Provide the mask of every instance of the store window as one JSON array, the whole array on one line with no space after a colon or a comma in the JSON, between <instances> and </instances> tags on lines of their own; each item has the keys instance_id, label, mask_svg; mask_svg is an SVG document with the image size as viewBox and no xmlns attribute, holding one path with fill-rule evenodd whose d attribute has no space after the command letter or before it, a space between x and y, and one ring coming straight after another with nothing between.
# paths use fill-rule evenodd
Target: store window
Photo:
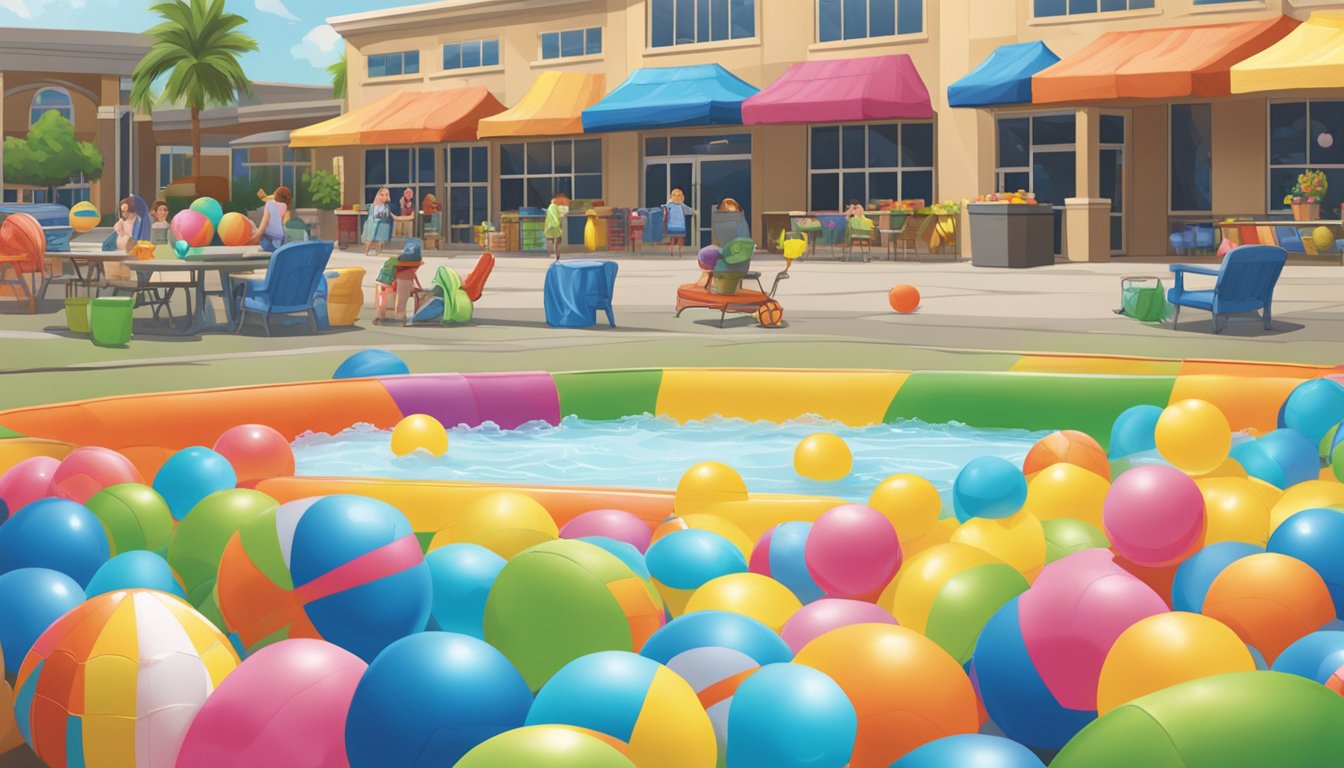
<instances>
[{"instance_id":1,"label":"store window","mask_svg":"<svg viewBox=\"0 0 1344 768\"><path fill-rule=\"evenodd\" d=\"M425 147L387 147L365 150L365 171L364 204L371 205L379 188L388 187L393 205L397 202L408 187L414 190L417 203L427 194L436 192L434 149Z\"/></svg>"},{"instance_id":2,"label":"store window","mask_svg":"<svg viewBox=\"0 0 1344 768\"><path fill-rule=\"evenodd\" d=\"M1121 12L1155 8L1155 0L1033 0L1034 15L1039 18L1069 16L1114 12Z\"/></svg>"},{"instance_id":3,"label":"store window","mask_svg":"<svg viewBox=\"0 0 1344 768\"><path fill-rule=\"evenodd\" d=\"M931 204L934 200L934 132L932 123L922 122L812 126L810 141L810 211L840 211L853 200L864 204L881 199L922 199Z\"/></svg>"},{"instance_id":4,"label":"store window","mask_svg":"<svg viewBox=\"0 0 1344 768\"><path fill-rule=\"evenodd\" d=\"M1344 200L1344 101L1313 100L1271 103L1269 109L1269 180L1268 208L1275 211L1288 210L1291 206L1283 201L1297 183L1298 176L1307 169L1324 171L1328 181L1327 195L1321 205L1321 215L1326 218L1338 218L1341 204Z\"/></svg>"},{"instance_id":5,"label":"store window","mask_svg":"<svg viewBox=\"0 0 1344 768\"><path fill-rule=\"evenodd\" d=\"M502 144L499 148L500 211L516 211L523 207L546 208L556 193L564 192L573 199L601 199L603 195L602 139L586 139Z\"/></svg>"},{"instance_id":6,"label":"store window","mask_svg":"<svg viewBox=\"0 0 1344 768\"><path fill-rule=\"evenodd\" d=\"M36 124L41 117L48 112L54 111L63 116L67 121L74 122L72 100L68 92L62 88L48 87L38 90L33 99L30 111L30 126Z\"/></svg>"},{"instance_id":7,"label":"store window","mask_svg":"<svg viewBox=\"0 0 1344 768\"><path fill-rule=\"evenodd\" d=\"M292 149L282 144L232 149L231 170L233 183L249 190L264 190L269 193L282 184L287 187L295 194L295 208L313 208L310 191L303 181L303 176L314 168L312 151L308 149Z\"/></svg>"},{"instance_id":8,"label":"store window","mask_svg":"<svg viewBox=\"0 0 1344 768\"><path fill-rule=\"evenodd\" d=\"M177 179L194 175L192 149L188 146L160 146L158 150L157 189L162 189ZM225 148L212 148L206 147L201 149L202 158L213 157L230 157L230 151Z\"/></svg>"},{"instance_id":9,"label":"store window","mask_svg":"<svg viewBox=\"0 0 1344 768\"><path fill-rule=\"evenodd\" d=\"M585 29L580 29L543 33L541 37L541 60L550 60L602 54L602 30L599 26Z\"/></svg>"},{"instance_id":10,"label":"store window","mask_svg":"<svg viewBox=\"0 0 1344 768\"><path fill-rule=\"evenodd\" d=\"M443 48L443 70L473 69L473 68L498 66L500 62L499 39L465 41L446 44Z\"/></svg>"},{"instance_id":11,"label":"store window","mask_svg":"<svg viewBox=\"0 0 1344 768\"><path fill-rule=\"evenodd\" d=\"M1171 155L1170 208L1171 212L1207 212L1212 210L1212 105L1207 104L1173 104L1170 113L1170 151Z\"/></svg>"},{"instance_id":12,"label":"store window","mask_svg":"<svg viewBox=\"0 0 1344 768\"><path fill-rule=\"evenodd\" d=\"M819 42L828 42L922 33L924 29L924 0L818 0L817 38Z\"/></svg>"},{"instance_id":13,"label":"store window","mask_svg":"<svg viewBox=\"0 0 1344 768\"><path fill-rule=\"evenodd\" d=\"M755 0L648 0L650 24L649 35L650 45L654 48L750 38L756 36Z\"/></svg>"},{"instance_id":14,"label":"store window","mask_svg":"<svg viewBox=\"0 0 1344 768\"><path fill-rule=\"evenodd\" d=\"M368 57L368 76L372 78L414 74L419 74L419 51L406 51L401 52L382 54L373 54Z\"/></svg>"}]
</instances>

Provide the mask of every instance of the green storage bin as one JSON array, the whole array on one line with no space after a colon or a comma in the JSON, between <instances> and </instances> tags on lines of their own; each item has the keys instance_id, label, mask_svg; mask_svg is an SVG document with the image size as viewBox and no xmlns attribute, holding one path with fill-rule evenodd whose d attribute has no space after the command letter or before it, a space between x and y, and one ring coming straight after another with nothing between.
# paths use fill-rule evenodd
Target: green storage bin
<instances>
[{"instance_id":1,"label":"green storage bin","mask_svg":"<svg viewBox=\"0 0 1344 768\"><path fill-rule=\"evenodd\" d=\"M91 298L83 297L67 298L64 301L67 326L70 331L75 333L86 334L90 333L90 322L89 315Z\"/></svg>"},{"instance_id":2,"label":"green storage bin","mask_svg":"<svg viewBox=\"0 0 1344 768\"><path fill-rule=\"evenodd\" d=\"M134 297L100 297L92 301L89 316L89 322L94 343L100 346L124 346L131 340L134 303Z\"/></svg>"}]
</instances>

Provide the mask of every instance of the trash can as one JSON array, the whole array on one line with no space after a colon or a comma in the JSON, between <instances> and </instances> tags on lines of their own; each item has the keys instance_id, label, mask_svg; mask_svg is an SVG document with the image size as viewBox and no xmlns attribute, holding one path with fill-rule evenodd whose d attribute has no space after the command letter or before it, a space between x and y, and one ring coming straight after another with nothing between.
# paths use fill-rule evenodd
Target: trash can
<instances>
[{"instance_id":1,"label":"trash can","mask_svg":"<svg viewBox=\"0 0 1344 768\"><path fill-rule=\"evenodd\" d=\"M89 315L91 298L82 297L64 299L67 326L70 331L75 333L86 334L90 333L90 320Z\"/></svg>"},{"instance_id":2,"label":"trash can","mask_svg":"<svg viewBox=\"0 0 1344 768\"><path fill-rule=\"evenodd\" d=\"M89 316L89 321L93 342L100 346L125 346L132 337L132 319L134 304L134 297L100 297L92 301Z\"/></svg>"},{"instance_id":3,"label":"trash can","mask_svg":"<svg viewBox=\"0 0 1344 768\"><path fill-rule=\"evenodd\" d=\"M1054 215L1052 206L984 203L972 203L968 207L973 246L972 264L979 267L1027 268L1054 265Z\"/></svg>"}]
</instances>

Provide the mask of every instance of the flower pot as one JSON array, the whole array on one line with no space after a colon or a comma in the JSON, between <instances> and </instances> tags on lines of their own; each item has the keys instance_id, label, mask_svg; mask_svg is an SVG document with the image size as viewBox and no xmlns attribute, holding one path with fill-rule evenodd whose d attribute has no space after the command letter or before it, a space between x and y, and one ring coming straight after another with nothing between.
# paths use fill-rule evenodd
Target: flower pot
<instances>
[{"instance_id":1,"label":"flower pot","mask_svg":"<svg viewBox=\"0 0 1344 768\"><path fill-rule=\"evenodd\" d=\"M1319 203L1293 203L1292 208L1295 221L1319 221L1320 207Z\"/></svg>"}]
</instances>

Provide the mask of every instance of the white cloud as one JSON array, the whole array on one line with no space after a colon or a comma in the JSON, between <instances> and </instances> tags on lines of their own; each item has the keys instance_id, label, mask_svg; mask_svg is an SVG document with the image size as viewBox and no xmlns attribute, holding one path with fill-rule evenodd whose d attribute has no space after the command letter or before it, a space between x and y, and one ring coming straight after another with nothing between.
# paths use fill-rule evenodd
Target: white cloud
<instances>
[{"instance_id":1,"label":"white cloud","mask_svg":"<svg viewBox=\"0 0 1344 768\"><path fill-rule=\"evenodd\" d=\"M274 15L289 21L299 21L299 18L292 13L285 5L283 0L255 0L255 6L258 11Z\"/></svg>"},{"instance_id":2,"label":"white cloud","mask_svg":"<svg viewBox=\"0 0 1344 768\"><path fill-rule=\"evenodd\" d=\"M0 0L0 10L8 11L21 19L34 19L43 15L48 8L59 3L54 0ZM83 10L85 6L85 0L71 0L61 6L66 10Z\"/></svg>"},{"instance_id":3,"label":"white cloud","mask_svg":"<svg viewBox=\"0 0 1344 768\"><path fill-rule=\"evenodd\" d=\"M313 67L323 68L337 61L343 48L343 40L330 25L322 24L311 29L300 42L291 48L290 53L297 59L307 60ZM8 2L11 0L0 0L0 2Z\"/></svg>"}]
</instances>

